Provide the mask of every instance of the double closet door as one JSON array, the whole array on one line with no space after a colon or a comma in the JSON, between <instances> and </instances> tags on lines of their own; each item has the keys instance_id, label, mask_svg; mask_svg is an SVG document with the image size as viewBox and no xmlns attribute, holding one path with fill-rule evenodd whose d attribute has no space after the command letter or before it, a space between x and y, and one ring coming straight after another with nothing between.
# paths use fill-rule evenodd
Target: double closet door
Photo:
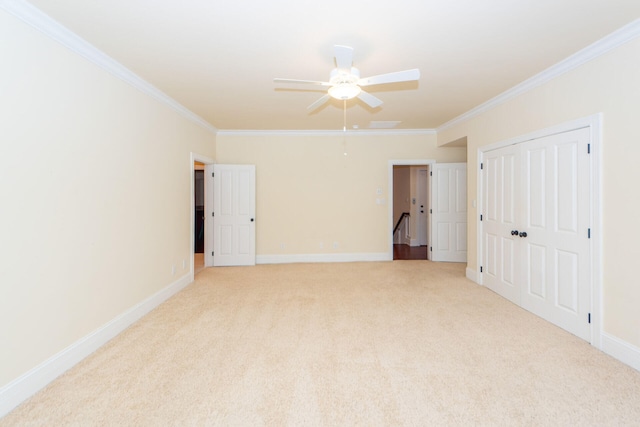
<instances>
[{"instance_id":1,"label":"double closet door","mask_svg":"<svg viewBox=\"0 0 640 427\"><path fill-rule=\"evenodd\" d=\"M591 279L590 274L590 205L591 201L589 148L590 132L587 127L484 152L482 162L482 282L488 288L541 317L586 340L590 340Z\"/></svg>"}]
</instances>

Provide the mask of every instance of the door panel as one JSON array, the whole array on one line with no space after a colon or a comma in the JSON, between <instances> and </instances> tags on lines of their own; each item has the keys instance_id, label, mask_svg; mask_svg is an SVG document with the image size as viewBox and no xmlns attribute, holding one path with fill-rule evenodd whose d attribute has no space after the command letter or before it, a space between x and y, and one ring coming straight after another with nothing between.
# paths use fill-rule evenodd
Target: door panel
<instances>
[{"instance_id":1,"label":"door panel","mask_svg":"<svg viewBox=\"0 0 640 427\"><path fill-rule=\"evenodd\" d=\"M221 165L215 164L214 169L214 260L214 266L247 265L255 265L255 165Z\"/></svg>"},{"instance_id":2,"label":"door panel","mask_svg":"<svg viewBox=\"0 0 640 427\"><path fill-rule=\"evenodd\" d=\"M432 166L432 199L435 203L432 207L432 229L434 235L432 241L432 261L466 262L467 253L466 238L467 223L466 184L466 163L452 163L450 164L436 164Z\"/></svg>"},{"instance_id":3,"label":"door panel","mask_svg":"<svg viewBox=\"0 0 640 427\"><path fill-rule=\"evenodd\" d=\"M518 259L515 252L514 236L510 233L516 229L516 207L518 203L518 195L519 176L516 171L519 158L517 147L510 146L487 152L484 159L483 202L486 209L483 219L484 243L484 257L483 264L487 266L486 274L483 274L483 284L493 291L518 304L520 303L520 289L516 286L517 280L516 275L519 271Z\"/></svg>"},{"instance_id":4,"label":"door panel","mask_svg":"<svg viewBox=\"0 0 640 427\"><path fill-rule=\"evenodd\" d=\"M536 222L541 224L532 224L533 215L528 216L530 231L523 241L525 245L538 245L546 248L545 261L547 268L545 272L545 298L541 300L523 296L523 307L586 340L590 340L590 328L588 322L588 314L590 310L590 284L589 267L590 247L588 239L590 200L589 156L588 151L589 129L580 129L574 131L546 137L530 142L527 151L545 152L542 166L537 163L531 163L524 166L529 170L540 167L544 169L545 181L537 180L526 184L535 191L544 194L545 204L543 213L544 219ZM538 209L530 205L525 210L531 212Z\"/></svg>"}]
</instances>

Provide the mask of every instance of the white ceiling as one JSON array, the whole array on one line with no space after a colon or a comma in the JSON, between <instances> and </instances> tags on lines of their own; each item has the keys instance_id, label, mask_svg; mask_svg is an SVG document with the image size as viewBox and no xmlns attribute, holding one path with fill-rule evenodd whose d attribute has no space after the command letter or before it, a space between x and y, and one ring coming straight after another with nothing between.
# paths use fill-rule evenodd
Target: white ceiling
<instances>
[{"instance_id":1,"label":"white ceiling","mask_svg":"<svg viewBox=\"0 0 640 427\"><path fill-rule=\"evenodd\" d=\"M551 66L640 16L640 0L326 0L320 1L298 0L121 0L99 1L75 0L28 0L34 5L164 92L220 130L341 130L343 125L342 101L334 100L312 113L305 108L323 95L322 88L274 84L273 77L327 81L333 67L333 44L348 45L354 47L354 66L359 68L363 77L414 68L421 70L420 82L367 87L368 91L385 102L380 108L372 109L356 99L347 102L347 126L367 129L372 121L400 121L396 129L430 129L435 128Z\"/></svg>"}]
</instances>

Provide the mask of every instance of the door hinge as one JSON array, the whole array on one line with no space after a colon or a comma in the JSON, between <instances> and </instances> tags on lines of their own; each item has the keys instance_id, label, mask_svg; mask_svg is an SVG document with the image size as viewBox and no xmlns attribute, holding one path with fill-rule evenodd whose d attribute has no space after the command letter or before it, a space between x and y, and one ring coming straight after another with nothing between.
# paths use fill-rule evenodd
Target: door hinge
<instances>
[{"instance_id":1,"label":"door hinge","mask_svg":"<svg viewBox=\"0 0 640 427\"><path fill-rule=\"evenodd\" d=\"M591 230L592 229L588 228L588 239L592 238L591 237Z\"/></svg>"},{"instance_id":2,"label":"door hinge","mask_svg":"<svg viewBox=\"0 0 640 427\"><path fill-rule=\"evenodd\" d=\"M431 170L430 172L430 176L432 176L433 175Z\"/></svg>"},{"instance_id":3,"label":"door hinge","mask_svg":"<svg viewBox=\"0 0 640 427\"><path fill-rule=\"evenodd\" d=\"M480 169L483 170L483 162L481 162L480 165Z\"/></svg>"},{"instance_id":4,"label":"door hinge","mask_svg":"<svg viewBox=\"0 0 640 427\"><path fill-rule=\"evenodd\" d=\"M587 153L590 154L590 148L591 144L589 144L591 143L587 144Z\"/></svg>"},{"instance_id":5,"label":"door hinge","mask_svg":"<svg viewBox=\"0 0 640 427\"><path fill-rule=\"evenodd\" d=\"M484 272L483 271L483 267L481 265L480 267L480 273Z\"/></svg>"},{"instance_id":6,"label":"door hinge","mask_svg":"<svg viewBox=\"0 0 640 427\"><path fill-rule=\"evenodd\" d=\"M432 209L430 209L430 214L432 214Z\"/></svg>"},{"instance_id":7,"label":"door hinge","mask_svg":"<svg viewBox=\"0 0 640 427\"><path fill-rule=\"evenodd\" d=\"M483 221L483 216L481 213L480 217L480 221Z\"/></svg>"},{"instance_id":8,"label":"door hinge","mask_svg":"<svg viewBox=\"0 0 640 427\"><path fill-rule=\"evenodd\" d=\"M212 256L214 256L214 252L212 250Z\"/></svg>"},{"instance_id":9,"label":"door hinge","mask_svg":"<svg viewBox=\"0 0 640 427\"><path fill-rule=\"evenodd\" d=\"M588 313L588 322L590 325L591 321L591 313Z\"/></svg>"},{"instance_id":10,"label":"door hinge","mask_svg":"<svg viewBox=\"0 0 640 427\"><path fill-rule=\"evenodd\" d=\"M212 172L212 177L215 177L215 173Z\"/></svg>"},{"instance_id":11,"label":"door hinge","mask_svg":"<svg viewBox=\"0 0 640 427\"><path fill-rule=\"evenodd\" d=\"M430 251L432 252L432 247L430 247Z\"/></svg>"}]
</instances>

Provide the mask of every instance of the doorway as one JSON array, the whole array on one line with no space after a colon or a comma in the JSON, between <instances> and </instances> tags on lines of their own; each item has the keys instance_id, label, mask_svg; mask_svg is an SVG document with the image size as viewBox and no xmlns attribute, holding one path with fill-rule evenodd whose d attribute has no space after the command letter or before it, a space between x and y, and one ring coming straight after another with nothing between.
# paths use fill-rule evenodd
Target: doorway
<instances>
[{"instance_id":1,"label":"doorway","mask_svg":"<svg viewBox=\"0 0 640 427\"><path fill-rule=\"evenodd\" d=\"M393 165L393 192L392 198L394 227L393 232L393 260L428 260L429 188L429 165Z\"/></svg>"},{"instance_id":2,"label":"doorway","mask_svg":"<svg viewBox=\"0 0 640 427\"><path fill-rule=\"evenodd\" d=\"M194 222L194 275L198 274L204 267L205 215L204 171L204 163L196 161L194 164L194 207L195 211Z\"/></svg>"},{"instance_id":3,"label":"doorway","mask_svg":"<svg viewBox=\"0 0 640 427\"><path fill-rule=\"evenodd\" d=\"M431 159L417 159L415 160L389 160L388 166L389 188L389 259L430 259L428 247L430 242L429 227L430 187L428 169L436 162ZM420 182L420 177L426 181Z\"/></svg>"},{"instance_id":4,"label":"doorway","mask_svg":"<svg viewBox=\"0 0 640 427\"><path fill-rule=\"evenodd\" d=\"M213 230L212 217L206 212L213 212L213 160L205 156L194 153L190 153L191 174L190 209L191 215L190 238L190 251L191 281L196 274L205 268L213 265L212 257L213 245Z\"/></svg>"}]
</instances>

